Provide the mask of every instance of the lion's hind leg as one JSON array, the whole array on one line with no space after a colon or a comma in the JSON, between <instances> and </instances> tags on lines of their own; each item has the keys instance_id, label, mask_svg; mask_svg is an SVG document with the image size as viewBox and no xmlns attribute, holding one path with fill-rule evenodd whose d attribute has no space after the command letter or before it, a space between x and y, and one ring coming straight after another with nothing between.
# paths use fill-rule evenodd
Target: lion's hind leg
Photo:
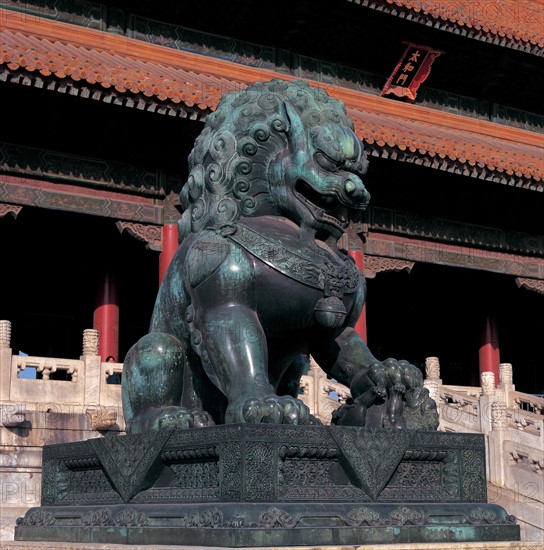
<instances>
[{"instance_id":1,"label":"lion's hind leg","mask_svg":"<svg viewBox=\"0 0 544 550\"><path fill-rule=\"evenodd\" d=\"M211 417L201 410L191 410L180 406L183 387L183 379L186 357L184 345L175 337L167 333L154 332L142 337L129 351L124 362L122 388L124 417L128 433L138 433L170 428L186 428L213 425Z\"/></svg>"}]
</instances>

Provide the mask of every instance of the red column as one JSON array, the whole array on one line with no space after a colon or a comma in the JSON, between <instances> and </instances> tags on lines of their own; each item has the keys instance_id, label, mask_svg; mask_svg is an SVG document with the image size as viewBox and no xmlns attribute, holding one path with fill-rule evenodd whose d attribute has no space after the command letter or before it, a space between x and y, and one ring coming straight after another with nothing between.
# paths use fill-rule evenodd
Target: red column
<instances>
[{"instance_id":1,"label":"red column","mask_svg":"<svg viewBox=\"0 0 544 550\"><path fill-rule=\"evenodd\" d=\"M163 226L162 231L162 251L159 256L159 285L160 285L171 261L178 247L178 228L177 224L168 224Z\"/></svg>"},{"instance_id":2,"label":"red column","mask_svg":"<svg viewBox=\"0 0 544 550\"><path fill-rule=\"evenodd\" d=\"M499 369L500 357L498 335L497 325L495 316L487 315L483 327L481 341L481 345L479 351L479 362L480 374L483 372L493 372L495 376L495 383L499 383Z\"/></svg>"},{"instance_id":3,"label":"red column","mask_svg":"<svg viewBox=\"0 0 544 550\"><path fill-rule=\"evenodd\" d=\"M98 291L97 302L97 306L94 312L93 323L93 328L99 331L99 354L104 362L109 355L113 356L116 362L120 362L119 353L119 343L118 339L119 331L119 305L117 287L115 277L110 273L105 273Z\"/></svg>"},{"instance_id":4,"label":"red column","mask_svg":"<svg viewBox=\"0 0 544 550\"><path fill-rule=\"evenodd\" d=\"M366 313L366 303L365 303L362 310L361 314L354 328L356 332L360 335L364 342L367 343L367 336ZM358 250L349 251L350 256L355 260L355 263L362 274L364 265L364 256L363 251Z\"/></svg>"}]
</instances>

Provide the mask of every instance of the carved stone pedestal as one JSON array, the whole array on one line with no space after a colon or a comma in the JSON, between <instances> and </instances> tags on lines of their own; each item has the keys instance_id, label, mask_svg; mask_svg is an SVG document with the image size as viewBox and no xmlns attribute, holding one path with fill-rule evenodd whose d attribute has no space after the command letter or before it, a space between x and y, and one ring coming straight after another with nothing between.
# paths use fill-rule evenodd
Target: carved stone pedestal
<instances>
[{"instance_id":1,"label":"carved stone pedestal","mask_svg":"<svg viewBox=\"0 0 544 550\"><path fill-rule=\"evenodd\" d=\"M310 545L314 546L433 542L467 542L519 540L519 528L502 507L486 503L484 440L482 435L328 426L290 426L245 424L93 439L69 444L45 446L43 457L42 507L30 509L16 527L15 540L137 544L172 544L237 547Z\"/></svg>"}]
</instances>

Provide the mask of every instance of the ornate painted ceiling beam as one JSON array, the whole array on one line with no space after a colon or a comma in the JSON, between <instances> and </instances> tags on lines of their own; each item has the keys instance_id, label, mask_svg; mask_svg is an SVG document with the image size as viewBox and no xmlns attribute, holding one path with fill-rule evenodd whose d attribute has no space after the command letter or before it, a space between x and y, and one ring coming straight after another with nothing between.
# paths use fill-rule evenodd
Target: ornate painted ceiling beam
<instances>
[{"instance_id":1,"label":"ornate painted ceiling beam","mask_svg":"<svg viewBox=\"0 0 544 550\"><path fill-rule=\"evenodd\" d=\"M78 186L16 176L0 174L0 202L18 206L27 206L75 212L136 222L163 225L163 205L161 200L103 190L91 189Z\"/></svg>"},{"instance_id":2,"label":"ornate painted ceiling beam","mask_svg":"<svg viewBox=\"0 0 544 550\"><path fill-rule=\"evenodd\" d=\"M51 180L103 189L108 189L115 192L124 191L152 198L164 199L167 175L159 170L146 169L129 163L83 156L1 142L0 143L0 172L15 175L19 177L27 177Z\"/></svg>"},{"instance_id":3,"label":"ornate painted ceiling beam","mask_svg":"<svg viewBox=\"0 0 544 550\"><path fill-rule=\"evenodd\" d=\"M422 216L414 213L375 207L370 206L365 216L366 223L355 227L357 233L384 233L392 235L400 235L416 239L427 239L472 248L486 249L515 254L544 257L544 235L504 230L499 228L487 227L464 223L428 216Z\"/></svg>"},{"instance_id":4,"label":"ornate painted ceiling beam","mask_svg":"<svg viewBox=\"0 0 544 550\"><path fill-rule=\"evenodd\" d=\"M537 280L544 280L544 258L531 257L473 248L444 243L440 243L407 238L396 235L392 236L383 234L369 233L364 246L365 258L372 256L400 260L474 269Z\"/></svg>"}]
</instances>

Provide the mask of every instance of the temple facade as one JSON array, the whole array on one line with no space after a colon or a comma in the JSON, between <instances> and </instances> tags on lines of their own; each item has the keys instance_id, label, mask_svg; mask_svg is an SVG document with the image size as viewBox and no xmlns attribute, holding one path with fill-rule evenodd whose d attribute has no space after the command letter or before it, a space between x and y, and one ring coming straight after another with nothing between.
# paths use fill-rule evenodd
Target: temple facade
<instances>
[{"instance_id":1,"label":"temple facade","mask_svg":"<svg viewBox=\"0 0 544 550\"><path fill-rule=\"evenodd\" d=\"M478 386L481 373L493 372L497 382L499 363L515 363L515 387L530 394L544 394L540 339L544 329L544 229L542 223L544 196L543 84L544 8L540 2L507 0L493 4L470 1L350 0L278 1L256 11L254 2L203 0L190 8L176 1L1 0L0 5L0 85L6 121L0 127L0 228L3 261L1 318L12 322L11 345L15 354L79 359L81 332L91 327L99 332L101 361L111 354L120 363L131 345L146 332L158 286L177 245L177 222L180 216L179 192L187 177L187 156L206 119L226 92L242 90L255 81L304 79L344 102L371 160L365 183L373 198L363 223L352 226L344 242L368 280L368 300L358 328L378 358L403 357L423 368L426 356L440 356L442 379L448 384ZM65 380L70 375L58 370L51 379Z\"/></svg>"},{"instance_id":2,"label":"temple facade","mask_svg":"<svg viewBox=\"0 0 544 550\"><path fill-rule=\"evenodd\" d=\"M125 353L147 330L158 286L177 246L180 190L187 178L187 157L207 118L225 93L242 90L256 81L303 79L344 102L370 159L365 183L372 196L366 219L352 227L343 242L367 278L368 300L357 328L378 358L406 358L426 371L425 384L439 405L441 430L486 434L489 498L519 517L524 541L543 541L544 373L540 344L544 328L544 182L543 93L544 7L540 0L477 1L471 0L276 0L272 2L205 0L198 2L126 0L0 0L0 93L4 114L0 128L0 419L0 541L12 541L15 519L40 501L41 445L125 433L118 382ZM324 422L349 393L313 365L301 383L301 397Z\"/></svg>"}]
</instances>

